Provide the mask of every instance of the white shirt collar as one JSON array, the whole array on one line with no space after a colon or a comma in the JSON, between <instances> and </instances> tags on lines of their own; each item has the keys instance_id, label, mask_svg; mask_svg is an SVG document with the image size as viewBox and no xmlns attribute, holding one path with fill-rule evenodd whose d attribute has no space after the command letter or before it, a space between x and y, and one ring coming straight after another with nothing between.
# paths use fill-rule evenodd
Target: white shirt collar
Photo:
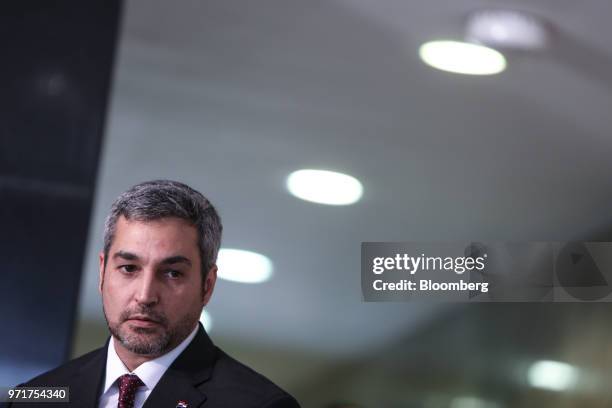
<instances>
[{"instance_id":1,"label":"white shirt collar","mask_svg":"<svg viewBox=\"0 0 612 408\"><path fill-rule=\"evenodd\" d=\"M165 354L152 360L143 363L134 370L131 374L136 374L143 382L148 390L152 390L157 384L167 369L191 342L197 333L199 327L199 323L187 338L184 339L177 347ZM108 392L119 377L130 372L118 356L115 349L112 335L108 346L106 368L105 383L102 395Z\"/></svg>"}]
</instances>

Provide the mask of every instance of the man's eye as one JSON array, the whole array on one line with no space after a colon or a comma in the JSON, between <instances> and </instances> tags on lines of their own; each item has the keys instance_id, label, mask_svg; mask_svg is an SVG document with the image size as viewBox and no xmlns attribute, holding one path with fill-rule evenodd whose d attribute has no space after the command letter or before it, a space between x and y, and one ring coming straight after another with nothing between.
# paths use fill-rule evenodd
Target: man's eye
<instances>
[{"instance_id":1,"label":"man's eye","mask_svg":"<svg viewBox=\"0 0 612 408\"><path fill-rule=\"evenodd\" d=\"M136 269L137 269L135 265L123 265L118 268L124 272L128 273L132 273L136 271Z\"/></svg>"},{"instance_id":2,"label":"man's eye","mask_svg":"<svg viewBox=\"0 0 612 408\"><path fill-rule=\"evenodd\" d=\"M173 279L179 278L182 274L180 271L174 270L168 270L165 272L167 276Z\"/></svg>"}]
</instances>

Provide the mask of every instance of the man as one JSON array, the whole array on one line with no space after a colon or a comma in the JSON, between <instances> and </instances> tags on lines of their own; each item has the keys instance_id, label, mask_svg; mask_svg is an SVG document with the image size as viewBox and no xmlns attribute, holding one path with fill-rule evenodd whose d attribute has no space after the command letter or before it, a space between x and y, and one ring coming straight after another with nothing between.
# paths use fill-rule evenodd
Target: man
<instances>
[{"instance_id":1,"label":"man","mask_svg":"<svg viewBox=\"0 0 612 408\"><path fill-rule=\"evenodd\" d=\"M104 248L99 257L99 290L102 297L104 313L111 335L105 346L31 380L21 386L70 386L70 405L81 407L146 407L252 407L281 408L300 407L295 399L264 377L233 359L213 345L199 321L202 310L211 298L217 277L216 259L221 240L222 224L214 208L205 197L185 184L172 181L158 180L136 185L117 198L106 221L104 236ZM27 407L28 403L20 403L19 407Z\"/></svg>"}]
</instances>

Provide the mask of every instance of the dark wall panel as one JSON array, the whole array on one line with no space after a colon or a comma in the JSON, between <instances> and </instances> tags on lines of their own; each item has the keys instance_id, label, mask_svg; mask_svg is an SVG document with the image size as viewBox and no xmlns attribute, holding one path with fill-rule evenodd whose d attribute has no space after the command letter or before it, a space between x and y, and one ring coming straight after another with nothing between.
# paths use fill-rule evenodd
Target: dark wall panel
<instances>
[{"instance_id":1,"label":"dark wall panel","mask_svg":"<svg viewBox=\"0 0 612 408\"><path fill-rule=\"evenodd\" d=\"M64 362L69 353L99 155L102 138L120 15L120 1L26 1L3 4L0 19L0 49L4 50L0 70L0 314L4 331L0 339L0 385L10 385Z\"/></svg>"}]
</instances>

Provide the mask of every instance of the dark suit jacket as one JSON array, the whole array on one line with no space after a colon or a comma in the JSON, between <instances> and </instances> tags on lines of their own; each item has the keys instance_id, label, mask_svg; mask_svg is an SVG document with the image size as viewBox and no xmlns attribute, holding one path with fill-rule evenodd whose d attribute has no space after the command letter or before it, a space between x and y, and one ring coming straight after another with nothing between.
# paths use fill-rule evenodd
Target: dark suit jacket
<instances>
[{"instance_id":1,"label":"dark suit jacket","mask_svg":"<svg viewBox=\"0 0 612 408\"><path fill-rule=\"evenodd\" d=\"M201 407L206 408L226 407L231 408L247 407L268 408L299 408L299 404L294 398L263 376L230 357L214 345L200 324L199 331L190 344L177 358L164 374L145 402L144 408L175 408L179 400L187 402L189 408ZM97 408L105 377L107 345L39 376L20 386L69 386L70 404L62 404L71 407ZM45 407L57 406L52 403L31 404L27 403L16 403L14 408Z\"/></svg>"}]
</instances>

